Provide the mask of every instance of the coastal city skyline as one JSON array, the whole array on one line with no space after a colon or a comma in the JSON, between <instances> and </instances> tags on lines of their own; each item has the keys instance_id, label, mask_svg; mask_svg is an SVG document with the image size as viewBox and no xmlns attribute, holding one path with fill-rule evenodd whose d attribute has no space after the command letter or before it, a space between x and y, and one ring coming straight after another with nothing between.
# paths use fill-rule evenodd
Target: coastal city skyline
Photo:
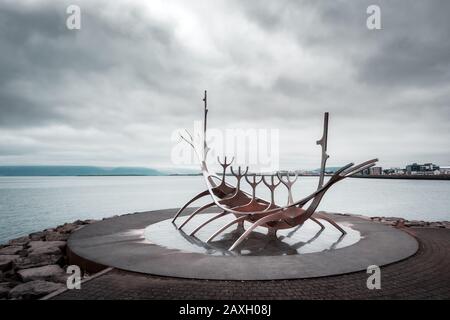
<instances>
[{"instance_id":1,"label":"coastal city skyline","mask_svg":"<svg viewBox=\"0 0 450 320\"><path fill-rule=\"evenodd\" d=\"M63 165L59 166L45 165L20 165L12 166L0 165L0 176L81 176L85 175L90 176L102 175L109 176L148 176L171 175L195 175L200 174L198 170L182 168L163 168L139 167L89 166ZM429 162L421 164L414 162L401 167L384 167L379 165L363 171L361 174L374 176L381 175L440 175L450 177L450 166L438 165ZM300 175L317 175L320 168L299 168L301 169L283 170L277 171L284 173L290 172L291 173L295 172ZM333 166L326 166L326 173L332 173L343 165L335 167ZM262 171L249 171L255 173L267 174L270 172Z\"/></svg>"}]
</instances>

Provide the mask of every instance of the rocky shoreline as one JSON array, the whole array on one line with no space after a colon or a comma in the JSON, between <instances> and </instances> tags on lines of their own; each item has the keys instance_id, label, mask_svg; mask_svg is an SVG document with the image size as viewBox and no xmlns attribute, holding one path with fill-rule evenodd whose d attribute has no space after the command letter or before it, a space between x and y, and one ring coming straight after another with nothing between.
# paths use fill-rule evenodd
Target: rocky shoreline
<instances>
[{"instance_id":1,"label":"rocky shoreline","mask_svg":"<svg viewBox=\"0 0 450 320\"><path fill-rule=\"evenodd\" d=\"M67 266L66 243L71 233L97 220L77 220L77 221L41 231L32 233L26 236L10 240L8 244L0 245L0 299L39 299L46 295L66 287L67 277L66 270ZM88 277L87 273L83 277Z\"/></svg>"},{"instance_id":2,"label":"rocky shoreline","mask_svg":"<svg viewBox=\"0 0 450 320\"><path fill-rule=\"evenodd\" d=\"M68 265L66 253L66 243L71 233L89 224L96 222L98 220L77 220L77 221L41 231L32 233L26 236L10 240L8 244L0 245L0 299L12 299L16 300L25 299L38 299L58 290L66 288L67 276L66 269ZM400 228L417 227L442 228L450 229L450 221L429 222L425 221L409 220L396 217L369 217L357 215L359 217ZM86 273L83 277L90 277ZM339 214L344 216L351 214Z\"/></svg>"},{"instance_id":3,"label":"rocky shoreline","mask_svg":"<svg viewBox=\"0 0 450 320\"><path fill-rule=\"evenodd\" d=\"M443 228L450 229L450 221L437 221L431 222L420 220L407 220L403 218L393 217L371 217L370 220L397 227L422 227L439 228Z\"/></svg>"}]
</instances>

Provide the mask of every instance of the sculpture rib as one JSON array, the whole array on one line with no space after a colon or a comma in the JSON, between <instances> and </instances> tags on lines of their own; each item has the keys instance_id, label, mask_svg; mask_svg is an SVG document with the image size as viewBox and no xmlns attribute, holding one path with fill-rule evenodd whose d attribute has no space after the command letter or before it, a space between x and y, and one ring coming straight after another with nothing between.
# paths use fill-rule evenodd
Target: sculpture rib
<instances>
[{"instance_id":1,"label":"sculpture rib","mask_svg":"<svg viewBox=\"0 0 450 320\"><path fill-rule=\"evenodd\" d=\"M247 238L250 233L256 228L259 226L268 222L279 220L282 214L281 212L277 212L262 218L256 222L243 233L234 243L229 249L229 251L231 251L235 249L243 240Z\"/></svg>"},{"instance_id":2,"label":"sculpture rib","mask_svg":"<svg viewBox=\"0 0 450 320\"><path fill-rule=\"evenodd\" d=\"M224 211L204 222L188 235L193 236L199 231L199 230L209 223L215 220L228 214L230 214Z\"/></svg>"},{"instance_id":3,"label":"sculpture rib","mask_svg":"<svg viewBox=\"0 0 450 320\"><path fill-rule=\"evenodd\" d=\"M326 227L319 221L314 217L310 216L312 217L310 219L314 222L319 225L322 230Z\"/></svg>"},{"instance_id":4,"label":"sculpture rib","mask_svg":"<svg viewBox=\"0 0 450 320\"><path fill-rule=\"evenodd\" d=\"M194 211L178 228L178 230L182 229L184 225L188 222L196 215L202 211L215 205L215 203L213 202L206 204L203 206Z\"/></svg>"},{"instance_id":5,"label":"sculpture rib","mask_svg":"<svg viewBox=\"0 0 450 320\"><path fill-rule=\"evenodd\" d=\"M221 228L217 231L211 236L207 239L206 243L208 243L211 241L218 235L223 231L234 224L238 223L245 220L245 216L241 216L241 217L235 219Z\"/></svg>"},{"instance_id":6,"label":"sculpture rib","mask_svg":"<svg viewBox=\"0 0 450 320\"><path fill-rule=\"evenodd\" d=\"M330 223L331 224L340 231L341 231L342 234L346 234L347 232L343 229L335 222L330 218L322 214L318 213L315 214L321 217L320 218Z\"/></svg>"},{"instance_id":7,"label":"sculpture rib","mask_svg":"<svg viewBox=\"0 0 450 320\"><path fill-rule=\"evenodd\" d=\"M210 194L210 190L206 190L200 193L195 196L190 200L181 208L178 211L172 220L172 223L174 223L178 217L190 204L199 199Z\"/></svg>"}]
</instances>

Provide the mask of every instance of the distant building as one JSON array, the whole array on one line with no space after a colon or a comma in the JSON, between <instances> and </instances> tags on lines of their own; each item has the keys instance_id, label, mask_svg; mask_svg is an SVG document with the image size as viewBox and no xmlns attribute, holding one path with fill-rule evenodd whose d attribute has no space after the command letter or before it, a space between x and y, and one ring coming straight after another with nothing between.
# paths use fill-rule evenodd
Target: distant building
<instances>
[{"instance_id":1,"label":"distant building","mask_svg":"<svg viewBox=\"0 0 450 320\"><path fill-rule=\"evenodd\" d=\"M406 168L406 173L410 175L416 175L433 174L440 169L437 165L430 163L421 164L413 163L414 164L407 165Z\"/></svg>"},{"instance_id":2,"label":"distant building","mask_svg":"<svg viewBox=\"0 0 450 320\"><path fill-rule=\"evenodd\" d=\"M447 166L443 167L441 165L439 172L441 174L445 174L450 175L450 167Z\"/></svg>"},{"instance_id":3,"label":"distant building","mask_svg":"<svg viewBox=\"0 0 450 320\"><path fill-rule=\"evenodd\" d=\"M383 170L383 174L388 175L401 175L405 173L405 170L400 168L388 168L390 169L385 169Z\"/></svg>"},{"instance_id":4,"label":"distant building","mask_svg":"<svg viewBox=\"0 0 450 320\"><path fill-rule=\"evenodd\" d=\"M383 169L382 171L382 167L371 167L369 170L369 174L372 175L382 175Z\"/></svg>"}]
</instances>

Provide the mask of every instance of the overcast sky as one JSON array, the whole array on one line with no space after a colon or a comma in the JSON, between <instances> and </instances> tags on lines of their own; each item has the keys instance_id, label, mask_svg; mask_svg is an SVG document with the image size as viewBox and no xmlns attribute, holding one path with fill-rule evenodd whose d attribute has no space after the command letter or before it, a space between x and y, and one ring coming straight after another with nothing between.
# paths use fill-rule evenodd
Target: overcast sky
<instances>
[{"instance_id":1,"label":"overcast sky","mask_svg":"<svg viewBox=\"0 0 450 320\"><path fill-rule=\"evenodd\" d=\"M213 128L246 128L279 129L280 166L287 169L316 168L320 166L320 148L314 143L321 136L323 112L330 111L329 166L378 157L382 166L404 166L411 162L432 162L443 165L450 165L450 0L361 1L269 0L239 1L107 1L32 1L0 0L0 165L41 164L171 167L172 135L177 128L192 128L194 120L201 120L203 90L207 89L209 97L209 125ZM81 30L67 30L66 25L66 7L73 3L81 7ZM367 30L367 6L377 3L381 8L382 30Z\"/></svg>"}]
</instances>

